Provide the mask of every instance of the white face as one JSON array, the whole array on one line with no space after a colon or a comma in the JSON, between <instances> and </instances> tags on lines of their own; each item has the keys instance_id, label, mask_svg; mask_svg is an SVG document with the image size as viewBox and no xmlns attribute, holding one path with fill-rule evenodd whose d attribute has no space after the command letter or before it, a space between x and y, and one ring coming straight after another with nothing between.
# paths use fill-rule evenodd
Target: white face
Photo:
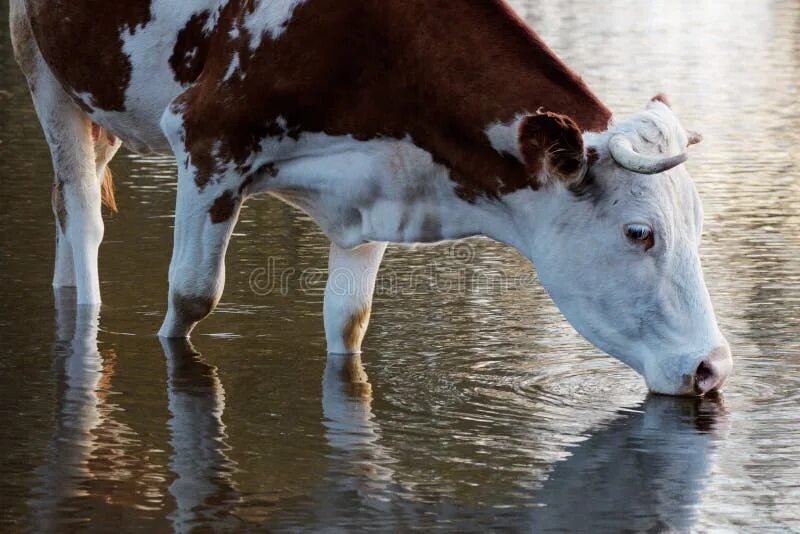
<instances>
[{"instance_id":1,"label":"white face","mask_svg":"<svg viewBox=\"0 0 800 534\"><path fill-rule=\"evenodd\" d=\"M547 194L548 223L537 225L531 255L542 283L570 323L593 344L627 364L643 376L652 391L668 394L701 394L719 388L731 369L730 351L718 327L703 276L698 250L702 231L702 205L691 178L683 165L656 175L638 174L622 168L599 146L600 159L590 170L580 195L559 184ZM642 138L657 139L633 121L641 137L630 136L637 153L677 153L681 147L667 146L687 143L686 132L666 129L662 143L649 143ZM659 103L655 110L663 121L670 120L679 128L677 121L666 106ZM607 141L609 135L587 136L586 143Z\"/></svg>"}]
</instances>

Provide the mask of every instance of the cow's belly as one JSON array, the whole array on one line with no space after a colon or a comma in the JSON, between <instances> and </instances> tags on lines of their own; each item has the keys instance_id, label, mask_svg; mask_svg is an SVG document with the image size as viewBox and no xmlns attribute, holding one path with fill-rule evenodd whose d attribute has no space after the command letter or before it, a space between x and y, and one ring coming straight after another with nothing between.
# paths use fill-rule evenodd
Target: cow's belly
<instances>
[{"instance_id":1,"label":"cow's belly","mask_svg":"<svg viewBox=\"0 0 800 534\"><path fill-rule=\"evenodd\" d=\"M127 0L123 2L109 2L98 0L83 0L79 2L55 2L51 0L28 0L28 14L41 52L50 70L81 107L99 124L115 134L136 151L166 151L169 147L159 125L160 119L169 102L197 78L205 59L207 42L213 30L214 18L223 0Z\"/></svg>"},{"instance_id":2,"label":"cow's belly","mask_svg":"<svg viewBox=\"0 0 800 534\"><path fill-rule=\"evenodd\" d=\"M308 213L330 239L343 247L348 248L367 242L382 241L397 243L429 243L478 234L476 213L478 208L465 202L456 195L447 169L433 161L430 154L406 140L381 139L363 142L347 138L331 138L318 133L303 137L293 148L293 158L276 164L278 170L256 183L252 192L266 191Z\"/></svg>"}]
</instances>

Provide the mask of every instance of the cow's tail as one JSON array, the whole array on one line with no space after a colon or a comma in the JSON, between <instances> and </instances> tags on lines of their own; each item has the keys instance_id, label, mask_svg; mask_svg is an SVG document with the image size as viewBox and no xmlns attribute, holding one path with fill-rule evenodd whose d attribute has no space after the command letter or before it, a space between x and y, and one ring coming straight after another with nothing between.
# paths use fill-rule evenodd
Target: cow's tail
<instances>
[{"instance_id":1,"label":"cow's tail","mask_svg":"<svg viewBox=\"0 0 800 534\"><path fill-rule=\"evenodd\" d=\"M118 209L116 204L113 180L113 174L109 166L107 164L101 186L101 199L103 204L113 213L117 213Z\"/></svg>"}]
</instances>

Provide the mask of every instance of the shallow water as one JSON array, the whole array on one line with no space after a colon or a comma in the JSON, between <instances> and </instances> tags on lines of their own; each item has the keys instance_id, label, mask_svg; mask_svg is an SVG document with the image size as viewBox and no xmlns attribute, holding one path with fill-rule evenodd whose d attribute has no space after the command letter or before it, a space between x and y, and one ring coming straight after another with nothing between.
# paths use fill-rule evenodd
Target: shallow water
<instances>
[{"instance_id":1,"label":"shallow water","mask_svg":"<svg viewBox=\"0 0 800 534\"><path fill-rule=\"evenodd\" d=\"M390 247L363 358L326 357L321 315L327 243L308 218L269 198L248 202L228 256L228 281L223 303L188 344L161 345L154 335L164 314L175 172L170 159L122 154L114 161L121 212L107 222L100 269L105 303L101 318L76 308L70 292L53 295L50 285L53 257L49 158L22 80L10 56L5 3L0 19L0 281L3 298L0 316L0 530L53 530L82 525L99 529L282 528L367 527L384 530L437 527L477 531L491 526L530 530L800 530L800 38L800 4L795 1L604 1L602 13L588 0L518 1L513 4L618 114L633 112L659 90L668 93L685 124L706 134L689 164L705 202L707 221L702 251L708 285L722 326L735 351L736 373L720 400L695 400L649 397L640 377L583 341L557 313L518 254L486 240L414 249Z\"/></svg>"}]
</instances>

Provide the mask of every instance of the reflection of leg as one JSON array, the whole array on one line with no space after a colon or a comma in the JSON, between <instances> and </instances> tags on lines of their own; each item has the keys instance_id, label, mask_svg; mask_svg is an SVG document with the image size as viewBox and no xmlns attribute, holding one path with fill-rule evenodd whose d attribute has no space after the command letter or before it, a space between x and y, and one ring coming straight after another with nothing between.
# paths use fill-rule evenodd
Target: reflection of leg
<instances>
[{"instance_id":1,"label":"reflection of leg","mask_svg":"<svg viewBox=\"0 0 800 534\"><path fill-rule=\"evenodd\" d=\"M329 274L324 297L324 318L328 352L336 354L353 354L361 352L361 344L367 328L371 311L372 299L378 270L386 248L386 243L370 243L351 249L344 249L335 244L330 245Z\"/></svg>"},{"instance_id":2,"label":"reflection of leg","mask_svg":"<svg viewBox=\"0 0 800 534\"><path fill-rule=\"evenodd\" d=\"M388 451L377 443L379 439L379 428L373 417L371 387L358 354L348 355L329 354L323 379L323 412L327 429L326 436L328 443L332 450L333 469L346 477L340 483L360 487L368 483L371 489L386 489L393 477L394 472L391 466L395 462Z\"/></svg>"},{"instance_id":3,"label":"reflection of leg","mask_svg":"<svg viewBox=\"0 0 800 534\"><path fill-rule=\"evenodd\" d=\"M60 317L71 317L73 329L69 339L69 345L64 346L64 373L65 382L63 411L61 419L64 424L63 431L77 432L80 436L70 436L67 441L86 446L94 439L90 435L100 422L101 417L98 408L100 401L97 394L98 385L102 377L102 359L97 347L97 336L99 325L99 306L79 306L68 311L56 310Z\"/></svg>"},{"instance_id":4,"label":"reflection of leg","mask_svg":"<svg viewBox=\"0 0 800 534\"><path fill-rule=\"evenodd\" d=\"M229 514L239 501L231 479L235 466L225 454L227 436L222 418L225 396L216 368L204 362L187 339L162 339L161 343L167 360L169 406L171 417L169 423L173 453L170 466L176 477L169 489L176 502L176 509L171 516L176 532L190 531L193 526L199 526L203 520L214 519L214 529L225 525L224 517L233 517Z\"/></svg>"},{"instance_id":5,"label":"reflection of leg","mask_svg":"<svg viewBox=\"0 0 800 534\"><path fill-rule=\"evenodd\" d=\"M361 436L363 442L374 438L371 408L372 395L371 388L361 362L361 354L347 355L329 354L327 361L323 381L323 414L328 421L336 425L336 428Z\"/></svg>"},{"instance_id":6,"label":"reflection of leg","mask_svg":"<svg viewBox=\"0 0 800 534\"><path fill-rule=\"evenodd\" d=\"M54 358L56 372L59 383L55 427L51 443L49 459L37 470L37 484L30 505L36 516L37 530L51 531L55 529L59 521L58 515L62 501L86 491L85 482L92 477L88 465L94 446L94 433L102 419L100 412L97 390L101 377L102 364L96 341L99 321L99 307L87 306L76 306L76 296L73 290L55 289L56 319Z\"/></svg>"}]
</instances>

